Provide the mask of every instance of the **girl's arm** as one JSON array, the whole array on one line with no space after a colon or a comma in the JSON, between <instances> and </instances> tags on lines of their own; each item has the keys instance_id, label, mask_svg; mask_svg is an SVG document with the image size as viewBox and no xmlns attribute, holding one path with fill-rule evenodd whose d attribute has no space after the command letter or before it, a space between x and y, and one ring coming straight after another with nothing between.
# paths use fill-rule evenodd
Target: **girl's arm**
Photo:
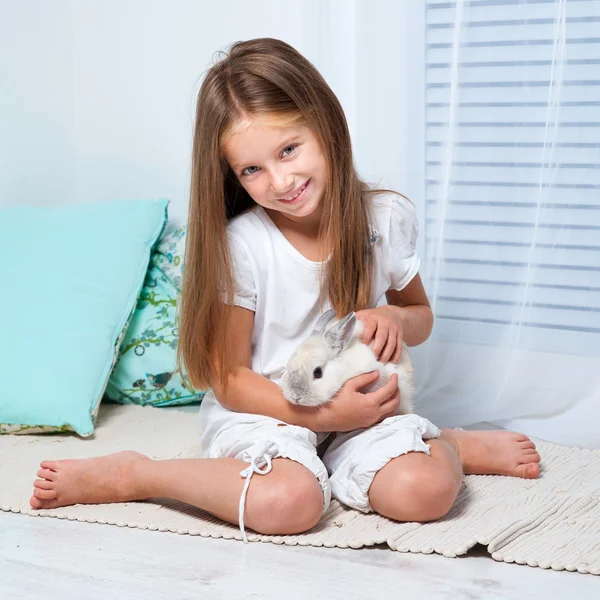
<instances>
[{"instance_id":1,"label":"girl's arm","mask_svg":"<svg viewBox=\"0 0 600 600\"><path fill-rule=\"evenodd\" d=\"M314 430L317 425L317 415L303 407L298 407L290 403L284 398L281 388L273 382L251 370L251 345L254 322L254 312L245 308L234 306L231 312L228 329L228 346L229 352L233 353L234 362L238 365L237 371L228 377L228 384L225 388L217 382L213 384L212 388L218 401L227 408L234 411L271 416L287 423L305 426Z\"/></svg>"},{"instance_id":2,"label":"girl's arm","mask_svg":"<svg viewBox=\"0 0 600 600\"><path fill-rule=\"evenodd\" d=\"M375 392L368 394L363 394L357 391L378 378L377 372L360 376L347 382L338 396L337 400L317 409L293 405L284 398L281 388L273 382L251 370L251 345L254 316L252 311L234 305L228 327L229 349L234 355L234 360L238 366L237 372L229 377L226 389L216 382L213 388L216 398L222 405L233 411L265 415L287 423L304 427L314 431L347 431L369 426L394 413L399 403L399 397L397 393L397 380L393 377L390 382Z\"/></svg>"},{"instance_id":3,"label":"girl's arm","mask_svg":"<svg viewBox=\"0 0 600 600\"><path fill-rule=\"evenodd\" d=\"M430 336L434 319L430 304L418 273L402 291L390 290L386 293L387 307L391 313L401 324L404 342L408 346L415 346L424 342Z\"/></svg>"}]
</instances>

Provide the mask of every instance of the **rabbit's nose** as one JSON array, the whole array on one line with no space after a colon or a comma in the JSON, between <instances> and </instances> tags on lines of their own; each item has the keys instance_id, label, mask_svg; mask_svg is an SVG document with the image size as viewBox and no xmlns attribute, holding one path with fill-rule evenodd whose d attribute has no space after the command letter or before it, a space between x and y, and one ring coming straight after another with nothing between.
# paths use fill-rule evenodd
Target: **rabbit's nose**
<instances>
[{"instance_id":1,"label":"rabbit's nose","mask_svg":"<svg viewBox=\"0 0 600 600\"><path fill-rule=\"evenodd\" d=\"M304 378L300 375L295 375L290 378L290 383L292 388L296 390L300 390L303 389L304 385Z\"/></svg>"}]
</instances>

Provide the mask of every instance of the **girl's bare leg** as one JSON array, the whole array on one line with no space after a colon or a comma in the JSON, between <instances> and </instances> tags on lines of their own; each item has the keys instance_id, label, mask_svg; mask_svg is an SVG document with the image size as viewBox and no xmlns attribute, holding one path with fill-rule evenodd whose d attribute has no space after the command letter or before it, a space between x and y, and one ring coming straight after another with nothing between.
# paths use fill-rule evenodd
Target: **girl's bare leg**
<instances>
[{"instance_id":1,"label":"girl's bare leg","mask_svg":"<svg viewBox=\"0 0 600 600\"><path fill-rule=\"evenodd\" d=\"M49 509L72 504L93 504L142 500L153 498L170 498L196 506L223 520L237 525L239 503L245 481L239 473L249 465L240 460L230 458L154 460L136 452L119 452L98 458L41 462L30 503L34 509ZM286 459L274 459L271 472L266 475L253 475L246 500L245 523L251 529L266 534L291 534L308 530L318 522L322 514L323 498L321 487L315 476L301 464Z\"/></svg>"},{"instance_id":2,"label":"girl's bare leg","mask_svg":"<svg viewBox=\"0 0 600 600\"><path fill-rule=\"evenodd\" d=\"M425 442L430 446L431 455L413 452L392 460L377 473L369 491L369 499L374 510L383 515L399 521L429 521L441 518L450 510L460 489L463 474L484 474L501 475L525 478L536 478L539 474L540 457L533 442L525 435L506 431L461 431L442 428L442 437Z\"/></svg>"}]
</instances>

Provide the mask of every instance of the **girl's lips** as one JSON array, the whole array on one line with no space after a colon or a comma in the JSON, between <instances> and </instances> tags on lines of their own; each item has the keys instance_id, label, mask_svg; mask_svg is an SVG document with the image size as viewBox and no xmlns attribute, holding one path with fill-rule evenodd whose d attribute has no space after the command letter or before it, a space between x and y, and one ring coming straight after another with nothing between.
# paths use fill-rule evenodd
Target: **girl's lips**
<instances>
[{"instance_id":1,"label":"girl's lips","mask_svg":"<svg viewBox=\"0 0 600 600\"><path fill-rule=\"evenodd\" d=\"M291 200L280 199L279 201L286 204L287 205L292 205L297 203L302 200L308 187L310 182L312 182L310 178L304 185L299 195Z\"/></svg>"}]
</instances>

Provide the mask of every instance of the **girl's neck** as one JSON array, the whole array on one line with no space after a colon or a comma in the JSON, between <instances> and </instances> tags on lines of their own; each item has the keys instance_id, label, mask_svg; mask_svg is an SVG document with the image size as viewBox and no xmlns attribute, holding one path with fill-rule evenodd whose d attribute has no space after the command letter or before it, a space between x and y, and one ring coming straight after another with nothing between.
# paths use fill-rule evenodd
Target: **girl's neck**
<instances>
[{"instance_id":1,"label":"girl's neck","mask_svg":"<svg viewBox=\"0 0 600 600\"><path fill-rule=\"evenodd\" d=\"M326 249L320 248L319 241L319 230L322 211L320 207L315 212L305 219L294 219L280 212L267 209L265 211L269 217L282 234L295 249L307 259L314 262L323 262L327 260L329 253Z\"/></svg>"}]
</instances>

